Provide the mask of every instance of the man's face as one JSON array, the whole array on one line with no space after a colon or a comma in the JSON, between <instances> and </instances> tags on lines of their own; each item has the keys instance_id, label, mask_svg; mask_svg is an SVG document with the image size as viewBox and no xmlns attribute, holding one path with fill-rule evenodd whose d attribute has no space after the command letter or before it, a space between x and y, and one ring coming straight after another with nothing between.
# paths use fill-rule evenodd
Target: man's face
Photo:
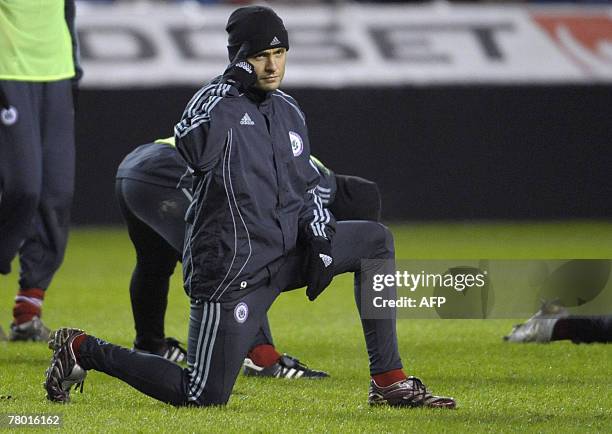
<instances>
[{"instance_id":1,"label":"man's face","mask_svg":"<svg viewBox=\"0 0 612 434\"><path fill-rule=\"evenodd\" d=\"M254 67L257 76L257 80L254 86L259 89L265 91L273 91L279 88L284 76L286 60L286 48L274 48L259 52L247 59Z\"/></svg>"}]
</instances>

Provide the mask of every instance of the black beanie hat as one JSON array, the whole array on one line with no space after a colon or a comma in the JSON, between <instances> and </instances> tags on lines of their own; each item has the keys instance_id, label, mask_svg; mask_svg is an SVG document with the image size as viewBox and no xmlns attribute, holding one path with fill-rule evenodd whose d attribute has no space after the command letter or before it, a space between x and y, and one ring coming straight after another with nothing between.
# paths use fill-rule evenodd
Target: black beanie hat
<instances>
[{"instance_id":1,"label":"black beanie hat","mask_svg":"<svg viewBox=\"0 0 612 434\"><path fill-rule=\"evenodd\" d=\"M268 49L281 47L289 49L288 35L282 20L271 8L253 5L239 8L234 11L230 16L227 23L226 30L228 34L228 52L230 63L234 58L242 44L247 40L250 44L250 49L246 56L250 56L261 51Z\"/></svg>"}]
</instances>

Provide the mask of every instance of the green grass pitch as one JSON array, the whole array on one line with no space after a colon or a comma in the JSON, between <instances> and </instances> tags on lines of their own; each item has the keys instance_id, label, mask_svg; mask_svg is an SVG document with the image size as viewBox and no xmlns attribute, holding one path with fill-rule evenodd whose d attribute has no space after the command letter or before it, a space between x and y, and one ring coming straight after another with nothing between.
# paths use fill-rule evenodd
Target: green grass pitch
<instances>
[{"instance_id":1,"label":"green grass pitch","mask_svg":"<svg viewBox=\"0 0 612 434\"><path fill-rule=\"evenodd\" d=\"M282 295L269 312L277 347L320 369L328 370L332 377L322 381L263 380L239 377L229 404L225 408L177 409L146 397L117 380L96 372L89 372L83 394L73 393L70 405L47 403L41 382L51 353L43 344L0 344L0 414L60 413L63 417L62 431L73 432L403 432L612 432L612 345L575 345L565 342L542 345L521 345L502 343L501 336L510 330L513 320L398 320L398 332L401 352L407 373L419 376L434 392L455 396L459 408L454 411L418 409L369 408L366 403L368 383L367 357L352 293L352 277L347 275L335 279L331 287L314 303L308 302L302 290ZM50 327L75 326L120 345L130 346L134 333L127 289L134 257L126 232L121 228L108 229L82 228L72 232L66 259L45 300L44 320ZM556 223L484 223L410 224L393 226L398 258L612 258L612 223L560 222ZM167 334L185 341L188 304L181 287L179 268L173 280L166 324ZM17 276L0 277L0 323L7 331Z\"/></svg>"}]
</instances>

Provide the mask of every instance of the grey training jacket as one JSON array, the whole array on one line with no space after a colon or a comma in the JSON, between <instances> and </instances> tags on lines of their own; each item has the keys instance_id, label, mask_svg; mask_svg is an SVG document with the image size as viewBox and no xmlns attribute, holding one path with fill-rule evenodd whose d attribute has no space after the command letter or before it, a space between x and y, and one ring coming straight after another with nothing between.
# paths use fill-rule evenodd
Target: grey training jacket
<instances>
[{"instance_id":1,"label":"grey training jacket","mask_svg":"<svg viewBox=\"0 0 612 434\"><path fill-rule=\"evenodd\" d=\"M320 173L310 159L310 147L304 114L291 96L278 90L264 95L242 94L234 87L216 79L196 93L185 109L182 119L175 127L176 147L194 173L193 202L188 212L183 264L185 291L192 297L218 302L232 301L269 282L269 278L281 265L285 256L296 247L299 239L306 242L315 237L331 240L335 229L334 218L324 206L317 187Z\"/></svg>"}]
</instances>

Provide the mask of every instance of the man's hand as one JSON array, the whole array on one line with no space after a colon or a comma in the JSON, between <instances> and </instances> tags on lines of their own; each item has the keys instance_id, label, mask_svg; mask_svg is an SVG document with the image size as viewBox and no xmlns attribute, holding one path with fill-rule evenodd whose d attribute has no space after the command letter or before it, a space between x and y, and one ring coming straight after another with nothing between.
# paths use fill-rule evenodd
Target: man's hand
<instances>
[{"instance_id":1,"label":"man's hand","mask_svg":"<svg viewBox=\"0 0 612 434\"><path fill-rule=\"evenodd\" d=\"M314 301L331 282L334 274L333 269L333 259L331 255L331 242L323 238L314 238L308 247L308 260L306 273L307 285L306 293L310 301Z\"/></svg>"},{"instance_id":2,"label":"man's hand","mask_svg":"<svg viewBox=\"0 0 612 434\"><path fill-rule=\"evenodd\" d=\"M223 75L223 79L229 84L234 86L243 91L246 90L254 84L257 80L257 74L256 74L253 66L246 60L249 49L249 43L245 41L229 66L228 66Z\"/></svg>"}]
</instances>

